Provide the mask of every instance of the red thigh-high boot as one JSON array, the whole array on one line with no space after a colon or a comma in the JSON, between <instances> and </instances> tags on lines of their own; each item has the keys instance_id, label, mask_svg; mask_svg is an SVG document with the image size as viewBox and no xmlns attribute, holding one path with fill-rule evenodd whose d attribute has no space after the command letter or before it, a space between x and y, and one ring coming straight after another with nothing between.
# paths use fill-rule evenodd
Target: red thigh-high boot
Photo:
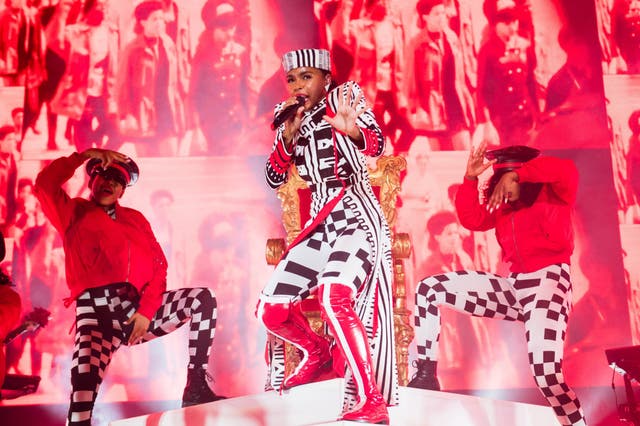
<instances>
[{"instance_id":1,"label":"red thigh-high boot","mask_svg":"<svg viewBox=\"0 0 640 426\"><path fill-rule=\"evenodd\" d=\"M323 318L327 322L348 366L351 370L358 390L359 398L359 403L353 411L343 413L342 420L366 422L377 424L389 424L389 418L386 403L376 384L375 375L366 332L362 323L352 307L352 290L347 286L339 284L322 285L318 291L320 299Z\"/></svg>"},{"instance_id":2,"label":"red thigh-high boot","mask_svg":"<svg viewBox=\"0 0 640 426\"><path fill-rule=\"evenodd\" d=\"M312 382L323 373L331 369L331 359L328 341L312 330L307 320L298 307L287 304L261 303L260 315L263 323L269 331L292 344L303 352L303 358L293 372L284 380L283 385L285 389Z\"/></svg>"}]
</instances>

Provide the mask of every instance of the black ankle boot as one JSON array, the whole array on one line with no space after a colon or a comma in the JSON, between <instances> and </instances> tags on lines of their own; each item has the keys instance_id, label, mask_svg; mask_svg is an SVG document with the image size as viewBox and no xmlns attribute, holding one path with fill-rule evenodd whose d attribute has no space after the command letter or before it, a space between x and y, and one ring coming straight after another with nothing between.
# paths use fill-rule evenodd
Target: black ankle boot
<instances>
[{"instance_id":1,"label":"black ankle boot","mask_svg":"<svg viewBox=\"0 0 640 426\"><path fill-rule=\"evenodd\" d=\"M216 401L221 399L225 399L226 397L215 394L210 388L207 382L212 381L211 377L204 369L200 368L198 369L188 370L187 383L185 387L182 399L182 407L186 407L199 404Z\"/></svg>"},{"instance_id":2,"label":"black ankle boot","mask_svg":"<svg viewBox=\"0 0 640 426\"><path fill-rule=\"evenodd\" d=\"M412 364L417 370L412 379L407 386L410 387L440 391L440 385L436 375L437 361L427 360L415 360Z\"/></svg>"}]
</instances>

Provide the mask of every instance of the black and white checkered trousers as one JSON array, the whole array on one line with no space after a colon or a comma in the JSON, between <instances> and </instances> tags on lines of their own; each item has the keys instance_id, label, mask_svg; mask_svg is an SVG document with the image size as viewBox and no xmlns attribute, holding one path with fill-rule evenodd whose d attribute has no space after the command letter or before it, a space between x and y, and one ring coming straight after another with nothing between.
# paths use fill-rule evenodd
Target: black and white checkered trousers
<instances>
[{"instance_id":1,"label":"black and white checkered trousers","mask_svg":"<svg viewBox=\"0 0 640 426\"><path fill-rule=\"evenodd\" d=\"M278 264L269 281L262 290L261 301L271 303L296 303L308 297L318 285L336 283L349 286L355 295L372 270L371 255L372 248L365 231L361 229L357 219L351 210L339 206L303 241L292 248Z\"/></svg>"},{"instance_id":2,"label":"black and white checkered trousers","mask_svg":"<svg viewBox=\"0 0 640 426\"><path fill-rule=\"evenodd\" d=\"M438 360L438 344L441 328L439 306L446 306L468 315L524 322L530 368L537 385L553 409L561 425L586 425L582 408L576 394L565 382L562 370L563 350L568 319L571 308L571 294L570 267L566 264L555 264L531 273L519 273L504 277L489 273L473 271L460 271L431 276L421 280L416 288L414 314L415 336L419 359Z\"/></svg>"},{"instance_id":3,"label":"black and white checkered trousers","mask_svg":"<svg viewBox=\"0 0 640 426\"><path fill-rule=\"evenodd\" d=\"M72 388L68 418L68 425L78 426L83 425L90 426L93 407L107 367L115 351L123 344L128 345L128 338L133 326L123 324L136 312L138 296L134 287L128 283L118 283L89 289L80 295L76 302L76 330L75 343L71 369L71 380ZM161 305L151 319L148 331L143 337L141 343L172 332L190 320L189 342L188 346L189 360L188 369L207 368L211 346L215 332L217 313L217 303L214 293L209 288L182 288L163 293Z\"/></svg>"}]
</instances>

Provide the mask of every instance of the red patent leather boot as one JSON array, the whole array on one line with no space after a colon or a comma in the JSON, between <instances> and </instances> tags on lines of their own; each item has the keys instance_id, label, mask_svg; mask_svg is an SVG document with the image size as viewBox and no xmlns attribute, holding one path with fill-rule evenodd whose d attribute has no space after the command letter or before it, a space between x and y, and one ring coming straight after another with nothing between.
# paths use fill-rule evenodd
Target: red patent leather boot
<instances>
[{"instance_id":1,"label":"red patent leather boot","mask_svg":"<svg viewBox=\"0 0 640 426\"><path fill-rule=\"evenodd\" d=\"M358 388L359 402L355 409L342 415L342 420L365 422L376 424L389 424L389 419L386 402L377 387L369 345L364 326L352 307L352 290L347 286L339 284L322 285L318 291L321 303L323 318L328 323L336 342L353 374L354 380Z\"/></svg>"},{"instance_id":2,"label":"red patent leather boot","mask_svg":"<svg viewBox=\"0 0 640 426\"><path fill-rule=\"evenodd\" d=\"M312 382L325 372L331 370L331 357L327 340L320 336L312 330L307 320L298 307L287 304L277 304L263 303L261 313L262 321L269 331L292 344L304 354L296 369L284 380L282 387L285 389Z\"/></svg>"}]
</instances>

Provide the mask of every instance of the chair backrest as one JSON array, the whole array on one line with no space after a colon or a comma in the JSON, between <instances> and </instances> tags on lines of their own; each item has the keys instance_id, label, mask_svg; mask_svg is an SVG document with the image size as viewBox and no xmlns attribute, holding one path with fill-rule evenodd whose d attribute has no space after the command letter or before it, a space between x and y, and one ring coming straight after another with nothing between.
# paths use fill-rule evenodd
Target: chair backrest
<instances>
[{"instance_id":1,"label":"chair backrest","mask_svg":"<svg viewBox=\"0 0 640 426\"><path fill-rule=\"evenodd\" d=\"M395 229L397 214L396 209L397 197L401 187L400 180L401 173L406 167L406 161L403 157L391 156L380 156L376 162L376 167L369 169L370 181L375 194L378 198L383 212L391 230ZM282 221L287 235L286 239L288 245L300 233L302 225L309 219L310 201L310 191L305 181L300 178L294 165L292 165L287 182L278 188L277 195L281 201L282 213Z\"/></svg>"}]
</instances>

